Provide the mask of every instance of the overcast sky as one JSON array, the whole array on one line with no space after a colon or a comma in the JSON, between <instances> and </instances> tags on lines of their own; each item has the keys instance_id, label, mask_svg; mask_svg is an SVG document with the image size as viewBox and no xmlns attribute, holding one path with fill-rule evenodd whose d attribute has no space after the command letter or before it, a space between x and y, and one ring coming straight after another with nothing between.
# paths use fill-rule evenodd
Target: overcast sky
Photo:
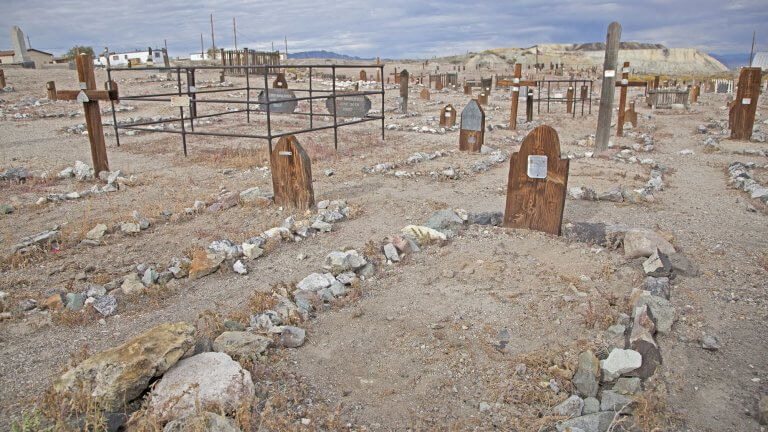
<instances>
[{"instance_id":1,"label":"overcast sky","mask_svg":"<svg viewBox=\"0 0 768 432\"><path fill-rule=\"evenodd\" d=\"M449 55L500 47L524 47L539 43L577 43L603 41L609 21L618 20L623 26L622 40L659 43L672 47L694 47L710 53L749 53L753 29L758 31L757 44L759 49L768 50L768 0L622 0L614 2L575 0L474 1L468 0L389 0L372 2L363 0L338 0L331 2L296 0L255 1L251 0L169 0L150 2L142 0L101 1L95 0L0 0L1 49L12 49L8 36L11 25L19 25L30 38L32 47L60 55L73 45L92 46L98 52L108 45L111 51L161 46L165 38L172 57L200 51L201 32L207 49L212 44L209 15L213 13L216 46L233 47L232 17L237 19L238 48L271 49L271 42L284 51L283 37L287 35L289 52L323 49L340 53L365 57L407 58Z\"/></svg>"}]
</instances>

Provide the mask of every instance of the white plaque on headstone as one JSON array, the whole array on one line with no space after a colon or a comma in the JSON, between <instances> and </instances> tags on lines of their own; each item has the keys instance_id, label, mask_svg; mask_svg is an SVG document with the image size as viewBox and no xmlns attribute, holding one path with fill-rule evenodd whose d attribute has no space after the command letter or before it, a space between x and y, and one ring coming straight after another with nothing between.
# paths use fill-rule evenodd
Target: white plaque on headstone
<instances>
[{"instance_id":1,"label":"white plaque on headstone","mask_svg":"<svg viewBox=\"0 0 768 432\"><path fill-rule=\"evenodd\" d=\"M615 70L605 70L604 75L604 77L608 78L613 77L615 77Z\"/></svg>"},{"instance_id":2,"label":"white plaque on headstone","mask_svg":"<svg viewBox=\"0 0 768 432\"><path fill-rule=\"evenodd\" d=\"M742 99L742 103L743 105L747 105L751 104L751 98L744 98Z\"/></svg>"},{"instance_id":3,"label":"white plaque on headstone","mask_svg":"<svg viewBox=\"0 0 768 432\"><path fill-rule=\"evenodd\" d=\"M189 96L171 96L170 101L170 106L175 107L188 107L190 103L190 99Z\"/></svg>"},{"instance_id":4,"label":"white plaque on headstone","mask_svg":"<svg viewBox=\"0 0 768 432\"><path fill-rule=\"evenodd\" d=\"M537 178L542 179L547 177L547 155L528 155L527 172L528 178Z\"/></svg>"}]
</instances>

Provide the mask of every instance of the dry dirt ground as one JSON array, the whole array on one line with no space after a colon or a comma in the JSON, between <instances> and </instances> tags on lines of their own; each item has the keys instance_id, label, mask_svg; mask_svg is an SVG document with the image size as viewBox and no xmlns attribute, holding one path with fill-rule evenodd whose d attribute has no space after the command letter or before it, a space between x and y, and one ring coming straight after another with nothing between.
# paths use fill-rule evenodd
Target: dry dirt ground
<instances>
[{"instance_id":1,"label":"dry dirt ground","mask_svg":"<svg viewBox=\"0 0 768 432\"><path fill-rule=\"evenodd\" d=\"M286 386L302 397L286 405L287 429L311 430L330 415L339 427L366 430L529 430L555 423L547 409L565 398L539 385L549 381L548 366L573 367L577 354L587 346L602 352L617 343L604 332L627 307L629 292L642 283L641 260L626 260L619 250L600 249L542 233L472 225L444 245L433 245L393 266L382 264L376 276L366 281L357 299L319 313L307 326L307 341L301 348L275 353L254 367L254 377L264 377L264 398ZM222 238L241 240L278 224L293 212L274 206L237 206L222 212L185 216L183 210L197 200L210 200L224 189L237 192L253 186L272 190L264 142L237 138L190 137L188 158L181 153L181 136L161 133L124 136L118 149L113 135L106 137L111 167L137 179L127 189L79 200L36 205L36 199L49 193L88 189L98 181L57 180L55 173L79 160L91 163L87 137L64 130L84 121L81 114L71 118L39 118L41 112L69 113L81 109L76 102L60 102L22 109L32 117L16 120L7 106L29 98L45 98L45 81L55 80L59 89L76 88L75 72L8 69L5 76L16 91L0 94L0 133L1 169L23 166L34 173L49 172L49 179L0 184L0 204L14 204L16 212L0 216L0 238L4 257L0 289L8 293L11 308L28 297L42 301L49 295L118 279L141 263L160 266ZM701 268L701 276L675 279L671 300L679 314L671 335L659 337L664 363L646 386L645 399L661 430L714 431L757 431L756 403L768 390L768 346L765 341L768 308L768 225L764 207L727 183L727 166L734 161L768 163L765 157L734 155L741 148L766 149L766 144L723 141L721 152L706 153L696 127L710 119L726 119L725 96L705 93L689 112L651 112L638 100L639 130L654 136L655 150L639 154L668 166L664 188L651 203L633 204L566 199L564 222L603 222L658 229L674 236L674 244ZM196 322L203 311L235 315L253 291L268 292L273 284L296 281L321 268L327 252L350 246L362 251L369 241L378 242L409 224L423 224L436 209L459 208L472 212L504 210L508 161L476 174L469 167L487 155L459 153L457 131L437 134L387 130L384 142L377 122L340 129L339 152L333 152L333 132L316 132L297 137L311 155L316 200L345 199L355 210L352 219L336 224L332 233L294 244L284 244L252 263L247 277L226 270L198 280L184 279L156 295L120 300L118 314L101 322L94 316L76 319L17 311L0 325L0 423L4 427L36 401L85 343L91 353L111 347L160 323L171 321ZM609 159L572 159L569 184L605 191L614 186L643 187L651 168ZM432 126L441 106L448 102L461 111L469 98L458 91L433 92L431 102L418 99L418 86L412 85L409 109L413 118L395 114L397 88L386 87L386 124ZM591 115L568 117L561 105L534 118L557 129L563 154L590 151L576 143L595 131L597 103ZM461 172L457 180L421 175L408 178L362 172L364 167L405 160L411 153L449 151L446 156L402 169L426 172L452 167ZM95 248L77 244L96 223L128 222L134 209L155 221L149 229L131 237L111 233ZM8 253L19 238L61 225L64 238L60 250L18 259ZM122 94L147 93L165 89L141 70L117 78ZM486 133L485 145L514 152L526 130L496 129ZM264 131L265 115L254 114L249 125L238 115L205 127L220 131ZM508 124L509 95L499 89L491 95L485 124ZM177 114L176 109L159 104L122 102L137 109L118 113L118 118ZM720 351L704 351L697 341L702 334L715 335L722 344ZM277 115L276 128L307 124L305 119ZM506 348L497 348L497 334L506 328L511 336ZM765 121L768 110L763 96L757 121ZM315 423L303 427L297 420L315 415ZM514 374L519 363L527 364L528 375ZM632 144L635 139L612 137L615 144ZM215 80L214 73L198 75L198 80ZM160 215L164 209L174 213L166 220ZM105 73L97 71L97 82L105 81ZM483 401L491 410L478 409Z\"/></svg>"}]
</instances>

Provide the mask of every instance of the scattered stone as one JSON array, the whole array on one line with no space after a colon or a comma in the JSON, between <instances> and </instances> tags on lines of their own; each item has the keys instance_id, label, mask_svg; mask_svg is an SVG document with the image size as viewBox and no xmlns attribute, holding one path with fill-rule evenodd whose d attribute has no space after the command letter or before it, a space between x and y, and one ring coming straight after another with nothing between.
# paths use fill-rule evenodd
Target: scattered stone
<instances>
[{"instance_id":1,"label":"scattered stone","mask_svg":"<svg viewBox=\"0 0 768 432\"><path fill-rule=\"evenodd\" d=\"M615 412L620 411L623 413L631 413L630 405L634 402L633 398L624 395L614 390L604 390L601 395L600 411L611 411Z\"/></svg>"},{"instance_id":2,"label":"scattered stone","mask_svg":"<svg viewBox=\"0 0 768 432\"><path fill-rule=\"evenodd\" d=\"M152 414L157 415L161 421L197 414L198 409L215 409L224 413L233 413L243 403L252 400L254 393L254 386L250 372L244 369L227 354L219 352L205 352L182 360L169 369L156 384L148 398L148 406Z\"/></svg>"},{"instance_id":3,"label":"scattered stone","mask_svg":"<svg viewBox=\"0 0 768 432\"><path fill-rule=\"evenodd\" d=\"M423 246L436 241L445 241L447 238L445 234L434 229L424 226L409 225L400 230L404 234L410 236L414 239L419 246Z\"/></svg>"},{"instance_id":4,"label":"scattered stone","mask_svg":"<svg viewBox=\"0 0 768 432\"><path fill-rule=\"evenodd\" d=\"M639 312L637 308L643 305L647 305L652 319L656 327L656 331L661 334L669 334L672 326L675 320L675 309L669 301L661 297L650 295L646 293L639 296L635 302L635 312Z\"/></svg>"},{"instance_id":5,"label":"scattered stone","mask_svg":"<svg viewBox=\"0 0 768 432\"><path fill-rule=\"evenodd\" d=\"M620 394L625 395L631 395L636 393L640 389L641 379L636 377L632 377L630 378L619 378L614 386L612 390Z\"/></svg>"},{"instance_id":6,"label":"scattered stone","mask_svg":"<svg viewBox=\"0 0 768 432\"><path fill-rule=\"evenodd\" d=\"M572 432L580 429L586 432L606 432L613 420L615 414L614 412L606 411L585 415L567 420L561 423L556 426L558 432Z\"/></svg>"},{"instance_id":7,"label":"scattered stone","mask_svg":"<svg viewBox=\"0 0 768 432\"><path fill-rule=\"evenodd\" d=\"M141 226L137 223L133 223L125 222L120 224L120 230L125 234L132 234L139 233L141 230Z\"/></svg>"},{"instance_id":8,"label":"scattered stone","mask_svg":"<svg viewBox=\"0 0 768 432\"><path fill-rule=\"evenodd\" d=\"M473 224L484 225L497 226L501 226L503 222L503 212L483 212L481 213L471 213L468 217L469 223Z\"/></svg>"},{"instance_id":9,"label":"scattered stone","mask_svg":"<svg viewBox=\"0 0 768 432\"><path fill-rule=\"evenodd\" d=\"M667 277L671 275L672 268L671 263L668 257L657 249L648 259L643 262L643 270L647 276L660 277Z\"/></svg>"},{"instance_id":10,"label":"scattered stone","mask_svg":"<svg viewBox=\"0 0 768 432\"><path fill-rule=\"evenodd\" d=\"M236 359L249 359L254 360L266 353L267 349L273 344L272 339L244 331L225 331L213 341L213 350L217 352L223 352Z\"/></svg>"},{"instance_id":11,"label":"scattered stone","mask_svg":"<svg viewBox=\"0 0 768 432\"><path fill-rule=\"evenodd\" d=\"M49 310L55 311L63 308L65 303L62 298L62 295L57 293L52 295L45 300L43 304L43 308Z\"/></svg>"},{"instance_id":12,"label":"scattered stone","mask_svg":"<svg viewBox=\"0 0 768 432\"><path fill-rule=\"evenodd\" d=\"M151 222L146 218L141 215L138 211L134 210L132 213L132 216L135 221L139 226L140 230L144 230L148 229L151 224Z\"/></svg>"},{"instance_id":13,"label":"scattered stone","mask_svg":"<svg viewBox=\"0 0 768 432\"><path fill-rule=\"evenodd\" d=\"M162 324L139 335L114 348L108 349L90 357L71 370L67 372L54 382L53 388L62 397L72 397L82 383L87 385L93 398L105 408L121 408L126 403L142 395L149 385L150 381L162 375L181 358L186 351L194 345L195 327L189 324L181 322Z\"/></svg>"},{"instance_id":14,"label":"scattered stone","mask_svg":"<svg viewBox=\"0 0 768 432\"><path fill-rule=\"evenodd\" d=\"M81 310L84 306L86 296L80 293L67 293L66 296L66 308L71 311L76 312Z\"/></svg>"},{"instance_id":15,"label":"scattered stone","mask_svg":"<svg viewBox=\"0 0 768 432\"><path fill-rule=\"evenodd\" d=\"M168 271L172 274L174 278L179 279L188 276L191 263L190 259L184 258L180 259L176 257L172 257Z\"/></svg>"},{"instance_id":16,"label":"scattered stone","mask_svg":"<svg viewBox=\"0 0 768 432\"><path fill-rule=\"evenodd\" d=\"M317 273L312 273L304 278L296 285L297 289L304 291L313 291L315 292L321 289L326 288L330 286L332 282L327 279L323 274Z\"/></svg>"},{"instance_id":17,"label":"scattered stone","mask_svg":"<svg viewBox=\"0 0 768 432\"><path fill-rule=\"evenodd\" d=\"M325 175L329 177L333 175L334 173L335 172L331 169L325 169L324 172Z\"/></svg>"},{"instance_id":18,"label":"scattered stone","mask_svg":"<svg viewBox=\"0 0 768 432\"><path fill-rule=\"evenodd\" d=\"M226 258L225 254L211 253L204 254L195 254L190 264L189 273L189 277L193 280L201 278L217 271Z\"/></svg>"},{"instance_id":19,"label":"scattered stone","mask_svg":"<svg viewBox=\"0 0 768 432\"><path fill-rule=\"evenodd\" d=\"M592 351L581 352L578 358L578 367L572 379L572 382L579 393L590 398L596 396L599 387L600 367L600 363Z\"/></svg>"},{"instance_id":20,"label":"scattered stone","mask_svg":"<svg viewBox=\"0 0 768 432\"><path fill-rule=\"evenodd\" d=\"M246 243L242 243L241 247L243 251L244 256L248 258L253 259L257 258L263 255L264 249L260 247L256 244Z\"/></svg>"},{"instance_id":21,"label":"scattered stone","mask_svg":"<svg viewBox=\"0 0 768 432\"><path fill-rule=\"evenodd\" d=\"M433 214L426 223L425 226L450 236L463 226L463 220L458 216L454 210L450 209L443 209Z\"/></svg>"},{"instance_id":22,"label":"scattered stone","mask_svg":"<svg viewBox=\"0 0 768 432\"><path fill-rule=\"evenodd\" d=\"M633 350L627 350L616 348L614 348L605 360L600 361L600 366L603 372L603 381L612 381L624 374L638 369L642 364L642 356L637 352Z\"/></svg>"},{"instance_id":23,"label":"scattered stone","mask_svg":"<svg viewBox=\"0 0 768 432\"><path fill-rule=\"evenodd\" d=\"M583 400L583 407L582 414L586 415L596 413L600 411L600 402L597 398L593 397L588 397Z\"/></svg>"},{"instance_id":24,"label":"scattered stone","mask_svg":"<svg viewBox=\"0 0 768 432\"><path fill-rule=\"evenodd\" d=\"M667 255L675 253L674 247L663 237L652 230L644 229L629 229L624 236L624 254L626 258L650 257L657 249Z\"/></svg>"},{"instance_id":25,"label":"scattered stone","mask_svg":"<svg viewBox=\"0 0 768 432\"><path fill-rule=\"evenodd\" d=\"M698 276L700 272L698 267L685 256L681 253L673 253L668 255L669 260L674 274L679 274L685 276L693 277Z\"/></svg>"},{"instance_id":26,"label":"scattered stone","mask_svg":"<svg viewBox=\"0 0 768 432\"><path fill-rule=\"evenodd\" d=\"M712 351L716 351L720 349L720 345L718 341L715 337L708 335L703 335L699 340L703 349Z\"/></svg>"},{"instance_id":27,"label":"scattered stone","mask_svg":"<svg viewBox=\"0 0 768 432\"><path fill-rule=\"evenodd\" d=\"M399 262L400 258L396 247L391 243L388 243L384 245L383 250L385 256L389 261L394 262Z\"/></svg>"},{"instance_id":28,"label":"scattered stone","mask_svg":"<svg viewBox=\"0 0 768 432\"><path fill-rule=\"evenodd\" d=\"M653 295L667 299L669 299L670 295L670 287L669 278L665 277L658 277L648 276L645 280L645 290L649 291Z\"/></svg>"},{"instance_id":29,"label":"scattered stone","mask_svg":"<svg viewBox=\"0 0 768 432\"><path fill-rule=\"evenodd\" d=\"M86 234L86 238L92 240L98 240L102 237L103 237L105 233L107 230L107 226L104 224L98 224L87 233Z\"/></svg>"},{"instance_id":30,"label":"scattered stone","mask_svg":"<svg viewBox=\"0 0 768 432\"><path fill-rule=\"evenodd\" d=\"M620 324L616 324L611 326L607 329L607 332L610 336L615 337L623 336L625 332L626 328L624 325Z\"/></svg>"},{"instance_id":31,"label":"scattered stone","mask_svg":"<svg viewBox=\"0 0 768 432\"><path fill-rule=\"evenodd\" d=\"M490 410L491 408L490 404L489 404L486 402L480 402L478 406L479 411L482 412L486 412Z\"/></svg>"},{"instance_id":32,"label":"scattered stone","mask_svg":"<svg viewBox=\"0 0 768 432\"><path fill-rule=\"evenodd\" d=\"M329 223L325 222L321 220L316 220L318 221L313 222L311 226L314 229L321 232L331 232L333 226Z\"/></svg>"},{"instance_id":33,"label":"scattered stone","mask_svg":"<svg viewBox=\"0 0 768 432\"><path fill-rule=\"evenodd\" d=\"M145 270L143 275L141 281L145 287L149 287L155 283L158 279L158 275L157 271L150 267Z\"/></svg>"},{"instance_id":34,"label":"scattered stone","mask_svg":"<svg viewBox=\"0 0 768 432\"><path fill-rule=\"evenodd\" d=\"M361 255L355 250L349 250L347 251L333 251L326 256L324 268L329 271L334 275L349 271L355 271L361 268L367 264L365 257Z\"/></svg>"},{"instance_id":35,"label":"scattered stone","mask_svg":"<svg viewBox=\"0 0 768 432\"><path fill-rule=\"evenodd\" d=\"M0 214L10 214L14 212L15 211L15 207L13 205L9 204L3 204L1 205L0 206Z\"/></svg>"},{"instance_id":36,"label":"scattered stone","mask_svg":"<svg viewBox=\"0 0 768 432\"><path fill-rule=\"evenodd\" d=\"M239 274L244 275L248 274L248 270L244 264L239 260L237 260L233 265L233 271L234 271Z\"/></svg>"},{"instance_id":37,"label":"scattered stone","mask_svg":"<svg viewBox=\"0 0 768 432\"><path fill-rule=\"evenodd\" d=\"M287 348L297 348L303 345L305 338L305 330L298 327L292 326L284 326L280 335L280 341L281 345Z\"/></svg>"},{"instance_id":38,"label":"scattered stone","mask_svg":"<svg viewBox=\"0 0 768 432\"><path fill-rule=\"evenodd\" d=\"M20 309L24 312L26 312L35 309L37 306L37 301L33 299L26 299L19 302L19 309Z\"/></svg>"},{"instance_id":39,"label":"scattered stone","mask_svg":"<svg viewBox=\"0 0 768 432\"><path fill-rule=\"evenodd\" d=\"M565 416L569 418L573 417L577 417L581 415L584 405L584 401L580 397L576 395L572 395L567 399L553 408L553 414L561 416Z\"/></svg>"},{"instance_id":40,"label":"scattered stone","mask_svg":"<svg viewBox=\"0 0 768 432\"><path fill-rule=\"evenodd\" d=\"M76 161L73 168L72 172L75 178L82 181L92 179L94 175L93 169L82 161Z\"/></svg>"},{"instance_id":41,"label":"scattered stone","mask_svg":"<svg viewBox=\"0 0 768 432\"><path fill-rule=\"evenodd\" d=\"M117 300L114 296L110 295L103 295L103 296L96 298L90 305L100 314L105 317L114 315L117 309Z\"/></svg>"}]
</instances>

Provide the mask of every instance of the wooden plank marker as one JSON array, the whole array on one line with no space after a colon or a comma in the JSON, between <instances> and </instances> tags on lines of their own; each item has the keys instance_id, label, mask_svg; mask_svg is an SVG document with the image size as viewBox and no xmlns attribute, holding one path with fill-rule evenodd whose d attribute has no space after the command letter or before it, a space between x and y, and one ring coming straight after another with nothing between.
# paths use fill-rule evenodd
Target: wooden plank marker
<instances>
[{"instance_id":1,"label":"wooden plank marker","mask_svg":"<svg viewBox=\"0 0 768 432\"><path fill-rule=\"evenodd\" d=\"M270 155L274 200L276 204L301 209L310 209L315 205L313 189L310 158L293 134L281 137Z\"/></svg>"},{"instance_id":2,"label":"wooden plank marker","mask_svg":"<svg viewBox=\"0 0 768 432\"><path fill-rule=\"evenodd\" d=\"M635 102L630 102L629 104L629 108L625 113L625 122L631 123L634 129L635 128L637 127L637 113L635 110Z\"/></svg>"},{"instance_id":3,"label":"wooden plank marker","mask_svg":"<svg viewBox=\"0 0 768 432\"><path fill-rule=\"evenodd\" d=\"M57 99L55 81L49 81L46 83L47 97L48 99L52 101L56 101Z\"/></svg>"},{"instance_id":4,"label":"wooden plank marker","mask_svg":"<svg viewBox=\"0 0 768 432\"><path fill-rule=\"evenodd\" d=\"M761 68L757 67L744 67L740 72L736 97L729 113L731 128L731 139L742 140L750 140L752 135L758 100L760 92L761 76Z\"/></svg>"},{"instance_id":5,"label":"wooden plank marker","mask_svg":"<svg viewBox=\"0 0 768 432\"><path fill-rule=\"evenodd\" d=\"M0 89L5 88L6 86L6 80L3 69L0 69Z\"/></svg>"},{"instance_id":6,"label":"wooden plank marker","mask_svg":"<svg viewBox=\"0 0 768 432\"><path fill-rule=\"evenodd\" d=\"M526 122L532 122L533 118L534 100L534 90L529 88L527 92L526 99Z\"/></svg>"},{"instance_id":7,"label":"wooden plank marker","mask_svg":"<svg viewBox=\"0 0 768 432\"><path fill-rule=\"evenodd\" d=\"M438 79L435 84L435 90L439 91L443 89L444 87L444 86L441 79Z\"/></svg>"},{"instance_id":8,"label":"wooden plank marker","mask_svg":"<svg viewBox=\"0 0 768 432\"><path fill-rule=\"evenodd\" d=\"M623 129L625 118L625 108L627 96L627 87L629 83L629 68L630 62L626 61L623 65L621 82L616 84L620 85L620 98L618 110L617 129L616 136L620 137L623 136ZM602 107L602 101L601 104Z\"/></svg>"},{"instance_id":9,"label":"wooden plank marker","mask_svg":"<svg viewBox=\"0 0 768 432\"><path fill-rule=\"evenodd\" d=\"M601 151L605 151L608 147L612 117L613 100L615 91L616 71L619 45L621 34L621 25L616 22L612 22L609 26L606 39L606 47L603 71L603 77L596 135L596 150Z\"/></svg>"},{"instance_id":10,"label":"wooden plank marker","mask_svg":"<svg viewBox=\"0 0 768 432\"><path fill-rule=\"evenodd\" d=\"M83 104L94 170L97 174L103 171L109 171L109 166L102 125L101 115L98 100L118 100L117 89L102 91L96 89L95 75L92 57L84 53L75 57L76 66L80 90L56 90L56 100L76 100Z\"/></svg>"},{"instance_id":11,"label":"wooden plank marker","mask_svg":"<svg viewBox=\"0 0 768 432\"><path fill-rule=\"evenodd\" d=\"M463 87L463 91L465 95L473 96L472 95L472 89L470 85L465 83Z\"/></svg>"},{"instance_id":12,"label":"wooden plank marker","mask_svg":"<svg viewBox=\"0 0 768 432\"><path fill-rule=\"evenodd\" d=\"M423 88L420 93L420 98L423 100L430 100L430 93L428 89L427 88Z\"/></svg>"},{"instance_id":13,"label":"wooden plank marker","mask_svg":"<svg viewBox=\"0 0 768 432\"><path fill-rule=\"evenodd\" d=\"M460 151L479 152L484 142L485 118L485 113L477 100L471 99L462 112L461 117L459 147Z\"/></svg>"},{"instance_id":14,"label":"wooden plank marker","mask_svg":"<svg viewBox=\"0 0 768 432\"><path fill-rule=\"evenodd\" d=\"M569 114L573 113L574 103L574 91L573 86L569 86L567 90L567 97L566 95L567 101L567 113Z\"/></svg>"},{"instance_id":15,"label":"wooden plank marker","mask_svg":"<svg viewBox=\"0 0 768 432\"><path fill-rule=\"evenodd\" d=\"M448 104L441 109L440 114L440 126L448 128L455 126L456 120L456 111L452 105Z\"/></svg>"},{"instance_id":16,"label":"wooden plank marker","mask_svg":"<svg viewBox=\"0 0 768 432\"><path fill-rule=\"evenodd\" d=\"M407 70L403 69L399 76L399 104L400 112L407 113L408 99L409 74Z\"/></svg>"},{"instance_id":17,"label":"wooden plank marker","mask_svg":"<svg viewBox=\"0 0 768 432\"><path fill-rule=\"evenodd\" d=\"M484 90L478 95L477 102L481 105L487 105L488 103L488 93Z\"/></svg>"},{"instance_id":18,"label":"wooden plank marker","mask_svg":"<svg viewBox=\"0 0 768 432\"><path fill-rule=\"evenodd\" d=\"M274 81L273 82L273 88L281 88L286 89L288 88L287 81L286 81L284 73L278 73Z\"/></svg>"},{"instance_id":19,"label":"wooden plank marker","mask_svg":"<svg viewBox=\"0 0 768 432\"><path fill-rule=\"evenodd\" d=\"M569 159L560 159L560 147L557 132L549 126L543 125L537 127L530 132L521 145L520 151L512 154L510 161L507 195L503 226L510 228L522 228L541 231L560 236L567 185L569 166Z\"/></svg>"}]
</instances>

